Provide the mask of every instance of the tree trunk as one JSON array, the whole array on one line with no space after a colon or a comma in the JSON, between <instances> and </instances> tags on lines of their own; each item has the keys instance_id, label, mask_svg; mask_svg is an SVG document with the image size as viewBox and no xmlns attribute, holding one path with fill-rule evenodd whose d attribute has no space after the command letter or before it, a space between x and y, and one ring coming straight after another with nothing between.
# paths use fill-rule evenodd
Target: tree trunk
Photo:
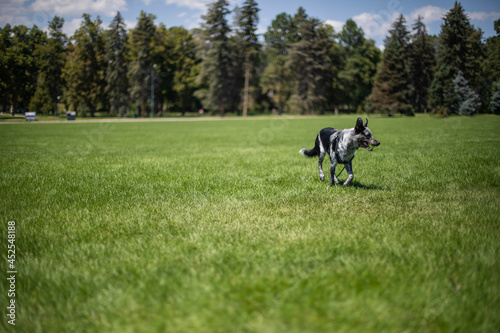
<instances>
[{"instance_id":1,"label":"tree trunk","mask_svg":"<svg viewBox=\"0 0 500 333\"><path fill-rule=\"evenodd\" d=\"M248 61L245 64L245 79L244 92L243 111L243 117L247 117L248 102L249 86L250 67Z\"/></svg>"},{"instance_id":2,"label":"tree trunk","mask_svg":"<svg viewBox=\"0 0 500 333\"><path fill-rule=\"evenodd\" d=\"M220 105L220 117L223 117L224 115L224 104L221 100Z\"/></svg>"}]
</instances>

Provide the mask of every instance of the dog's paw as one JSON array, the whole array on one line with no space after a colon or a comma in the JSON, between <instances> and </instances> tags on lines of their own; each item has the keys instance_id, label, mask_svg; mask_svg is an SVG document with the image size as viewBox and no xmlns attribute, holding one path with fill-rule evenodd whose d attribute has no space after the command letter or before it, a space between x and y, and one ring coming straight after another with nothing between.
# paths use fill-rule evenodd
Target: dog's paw
<instances>
[{"instance_id":1,"label":"dog's paw","mask_svg":"<svg viewBox=\"0 0 500 333\"><path fill-rule=\"evenodd\" d=\"M323 181L324 181L325 177L326 176L320 176L320 180Z\"/></svg>"}]
</instances>

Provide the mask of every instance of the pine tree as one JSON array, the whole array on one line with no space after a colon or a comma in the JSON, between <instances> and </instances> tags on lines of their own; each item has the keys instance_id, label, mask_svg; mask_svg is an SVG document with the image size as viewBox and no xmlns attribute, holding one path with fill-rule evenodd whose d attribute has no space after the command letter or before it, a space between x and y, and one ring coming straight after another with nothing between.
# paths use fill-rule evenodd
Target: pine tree
<instances>
[{"instance_id":1,"label":"pine tree","mask_svg":"<svg viewBox=\"0 0 500 333\"><path fill-rule=\"evenodd\" d=\"M416 112L427 112L427 92L432 81L433 77L433 71L435 64L435 53L432 41L431 40L426 31L426 27L422 21L422 17L419 16L413 27L413 33L411 37L411 43L409 46L409 77L411 85L411 103L415 109Z\"/></svg>"},{"instance_id":2,"label":"pine tree","mask_svg":"<svg viewBox=\"0 0 500 333\"><path fill-rule=\"evenodd\" d=\"M35 54L39 59L40 67L36 90L33 99L30 104L30 109L34 110L53 111L54 116L57 116L57 108L58 98L62 95L62 91L64 84L62 73L66 58L66 51L67 37L62 31L65 19L55 16L49 24L49 36L47 44L39 44L35 50Z\"/></svg>"},{"instance_id":3,"label":"pine tree","mask_svg":"<svg viewBox=\"0 0 500 333\"><path fill-rule=\"evenodd\" d=\"M377 69L377 64L380 62L381 54L380 50L375 46L373 40L367 40L364 35L364 31L350 18L343 27L342 31L338 35L340 44L339 53L339 70L335 83L337 99L336 104L344 104L348 105L349 109L358 110L369 95L372 90L374 79Z\"/></svg>"},{"instance_id":4,"label":"pine tree","mask_svg":"<svg viewBox=\"0 0 500 333\"><path fill-rule=\"evenodd\" d=\"M287 65L288 52L297 34L297 29L293 19L289 14L283 13L277 15L264 35L265 43L265 57L267 65L263 72L260 83L263 92L267 94L271 101L278 109L279 115L284 112L286 102L292 93L294 87L292 74L290 69Z\"/></svg>"},{"instance_id":5,"label":"pine tree","mask_svg":"<svg viewBox=\"0 0 500 333\"><path fill-rule=\"evenodd\" d=\"M11 46L12 41L11 34L11 28L10 24L6 24L4 27L0 28L0 111L8 110L11 99L11 84L12 80L11 67L9 66L10 58L8 52Z\"/></svg>"},{"instance_id":6,"label":"pine tree","mask_svg":"<svg viewBox=\"0 0 500 333\"><path fill-rule=\"evenodd\" d=\"M500 78L496 83L496 88L492 93L490 100L490 104L489 109L490 112L496 114L500 114Z\"/></svg>"},{"instance_id":7,"label":"pine tree","mask_svg":"<svg viewBox=\"0 0 500 333\"><path fill-rule=\"evenodd\" d=\"M35 50L38 45L45 45L47 41L46 33L40 30L36 25L29 29L23 25L12 27L9 38L10 42L10 46L5 55L10 74L8 90L10 97L9 104L13 105L14 109L18 109L27 110L31 99L35 92L39 69L39 63L34 53Z\"/></svg>"},{"instance_id":8,"label":"pine tree","mask_svg":"<svg viewBox=\"0 0 500 333\"><path fill-rule=\"evenodd\" d=\"M106 57L108 64L106 74L106 92L109 100L110 106L109 114L123 116L127 111L129 104L128 89L127 66L126 53L127 55L127 36L124 21L119 11L109 26L109 30L106 36Z\"/></svg>"},{"instance_id":9,"label":"pine tree","mask_svg":"<svg viewBox=\"0 0 500 333\"><path fill-rule=\"evenodd\" d=\"M413 115L413 109L410 103L409 93L410 93L409 77L407 68L409 33L406 27L406 21L403 15L400 15L398 19L393 23L392 28L389 32L390 34L385 40L385 47L381 66L375 78L375 84L369 99L371 106L376 112L384 113L391 115L398 113L409 115Z\"/></svg>"},{"instance_id":10,"label":"pine tree","mask_svg":"<svg viewBox=\"0 0 500 333\"><path fill-rule=\"evenodd\" d=\"M105 79L106 68L105 49L105 41L103 31L101 26L102 22L99 16L93 22L89 14L83 14L83 20L79 28L72 37L73 43L68 46L69 51L67 60L63 72L63 78L65 79L67 88L66 97L68 104L76 107L78 111L84 115L88 109L93 118L99 106L103 107L106 102L105 89L106 82Z\"/></svg>"},{"instance_id":11,"label":"pine tree","mask_svg":"<svg viewBox=\"0 0 500 333\"><path fill-rule=\"evenodd\" d=\"M258 52L260 48L256 33L258 20L258 14L259 10L257 2L254 0L245 0L241 9L241 13L238 17L237 23L239 28L237 32L240 40L241 40L244 54L244 70L245 76L244 87L243 110L243 117L247 116L250 76L251 68L255 66L258 60Z\"/></svg>"},{"instance_id":12,"label":"pine tree","mask_svg":"<svg viewBox=\"0 0 500 333\"><path fill-rule=\"evenodd\" d=\"M156 30L154 23L155 16L151 14L147 14L143 11L141 11L136 28L132 32L131 38L133 54L133 60L130 64L129 73L130 77L131 93L132 97L139 101L140 110L142 117L147 117L149 113L146 103L150 97L151 91L151 83L152 77L151 72L153 69L153 41L155 36Z\"/></svg>"},{"instance_id":13,"label":"pine tree","mask_svg":"<svg viewBox=\"0 0 500 333\"><path fill-rule=\"evenodd\" d=\"M324 106L327 100L328 91L331 87L332 73L332 67L331 60L328 53L332 45L325 27L317 18L311 18L303 19L303 16L299 8L299 13L295 16L301 18L297 21L301 40L292 45L288 62L295 74L297 82L296 93L307 114L311 114L314 108L320 108Z\"/></svg>"},{"instance_id":14,"label":"pine tree","mask_svg":"<svg viewBox=\"0 0 500 333\"><path fill-rule=\"evenodd\" d=\"M205 55L200 75L200 81L207 83L208 87L203 100L205 107L212 110L218 109L221 117L224 116L225 110L230 101L233 92L231 89L232 77L231 79L232 67L232 50L229 38L230 29L227 22L226 17L230 12L228 8L229 4L227 0L217 0L209 5L208 12L203 18L205 21L202 26L204 33L204 39L208 46L208 50Z\"/></svg>"},{"instance_id":15,"label":"pine tree","mask_svg":"<svg viewBox=\"0 0 500 333\"><path fill-rule=\"evenodd\" d=\"M484 59L482 42L481 44L482 32L480 29L476 29L470 24L469 19L460 3L456 2L454 6L444 17L444 22L441 26L441 31L439 37L438 49L436 57L437 67L433 80L429 89L429 102L436 111L443 108L453 113L452 107L454 91L454 86L452 82L456 77L459 71L462 71L464 77L469 83L472 89L477 91L480 86L481 76L477 74L480 73L481 63Z\"/></svg>"},{"instance_id":16,"label":"pine tree","mask_svg":"<svg viewBox=\"0 0 500 333\"><path fill-rule=\"evenodd\" d=\"M472 115L476 113L477 109L480 105L479 95L470 88L468 83L463 74L460 70L457 75L453 81L454 87L454 98L455 102L451 105L450 109L456 113L463 115Z\"/></svg>"}]
</instances>

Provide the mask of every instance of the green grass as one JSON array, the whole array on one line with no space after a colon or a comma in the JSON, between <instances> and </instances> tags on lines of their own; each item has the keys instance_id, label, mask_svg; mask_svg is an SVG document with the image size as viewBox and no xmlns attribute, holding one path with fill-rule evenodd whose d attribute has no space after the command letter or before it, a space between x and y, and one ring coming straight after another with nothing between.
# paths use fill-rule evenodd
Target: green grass
<instances>
[{"instance_id":1,"label":"green grass","mask_svg":"<svg viewBox=\"0 0 500 333\"><path fill-rule=\"evenodd\" d=\"M369 126L381 145L372 152L359 149L353 162L355 178L351 187L331 187L319 181L316 159L307 159L297 154L300 148L313 146L316 133L325 126L353 127L356 117L172 122L27 124L0 125L1 215L0 246L2 281L0 285L1 330L9 332L443 332L492 332L500 328L500 190L499 117L486 116L440 119L421 116L416 118L370 118ZM16 293L17 317L15 330L8 324L5 313L8 300L5 280L7 227L9 219L17 221Z\"/></svg>"}]
</instances>

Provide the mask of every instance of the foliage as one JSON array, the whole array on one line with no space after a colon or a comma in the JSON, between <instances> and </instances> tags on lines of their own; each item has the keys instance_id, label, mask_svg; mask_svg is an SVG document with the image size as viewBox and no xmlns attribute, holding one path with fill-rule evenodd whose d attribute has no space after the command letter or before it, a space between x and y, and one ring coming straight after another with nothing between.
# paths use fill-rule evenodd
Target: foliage
<instances>
[{"instance_id":1,"label":"foliage","mask_svg":"<svg viewBox=\"0 0 500 333\"><path fill-rule=\"evenodd\" d=\"M393 24L388 36L385 41L385 47L381 66L375 78L375 82L373 90L369 98L372 106L375 112L383 113L391 116L397 113L408 115L413 115L413 109L410 103L410 83L408 69L408 53L409 33L406 27L406 21L403 15L401 15Z\"/></svg>"},{"instance_id":2,"label":"foliage","mask_svg":"<svg viewBox=\"0 0 500 333\"><path fill-rule=\"evenodd\" d=\"M244 64L245 80L244 87L243 110L243 117L247 116L248 103L250 84L250 77L251 69L256 67L259 59L258 54L260 47L256 33L258 20L258 14L259 10L257 2L254 0L245 0L240 13L237 17L237 33L238 39L241 43L242 50L244 54Z\"/></svg>"},{"instance_id":3,"label":"foliage","mask_svg":"<svg viewBox=\"0 0 500 333\"><path fill-rule=\"evenodd\" d=\"M90 15L84 13L82 23L71 39L72 43L68 48L69 52L67 61L63 71L63 77L67 83L66 100L68 104L78 109L83 105L88 108L92 117L94 116L99 106L103 107L106 103L105 88L106 65L105 48L105 39L101 25L102 22L99 16L92 22Z\"/></svg>"},{"instance_id":4,"label":"foliage","mask_svg":"<svg viewBox=\"0 0 500 333\"><path fill-rule=\"evenodd\" d=\"M411 86L410 101L416 112L427 112L428 103L427 92L433 78L433 72L435 65L435 55L434 46L431 39L427 33L426 28L422 20L423 18L419 16L413 26L413 33L411 36L411 42L408 46L408 59L409 81Z\"/></svg>"},{"instance_id":5,"label":"foliage","mask_svg":"<svg viewBox=\"0 0 500 333\"><path fill-rule=\"evenodd\" d=\"M56 16L49 23L49 37L46 44L38 44L34 54L39 60L39 69L37 85L35 93L30 103L30 110L35 111L39 110L51 112L57 116L57 104L63 91L64 83L62 75L62 71L64 67L66 59L66 53L67 37L62 31L64 19Z\"/></svg>"},{"instance_id":6,"label":"foliage","mask_svg":"<svg viewBox=\"0 0 500 333\"><path fill-rule=\"evenodd\" d=\"M337 66L338 72L334 81L335 93L338 97L336 99L336 104L346 104L350 110L356 110L360 107L371 92L377 70L377 66L381 59L381 52L374 44L373 40L369 40L365 39L363 30L352 19L348 19L338 36L339 40L340 48L337 48L336 62L341 64Z\"/></svg>"},{"instance_id":7,"label":"foliage","mask_svg":"<svg viewBox=\"0 0 500 333\"><path fill-rule=\"evenodd\" d=\"M452 109L452 100L448 97L454 94L453 80L457 75L460 70L473 90L479 90L481 77L480 73L481 63L484 58L483 49L481 42L482 34L482 30L474 28L460 3L456 2L454 6L443 18L444 22L441 26L437 53L436 58L436 73L429 89L429 101L432 107L436 110L443 107Z\"/></svg>"},{"instance_id":8,"label":"foliage","mask_svg":"<svg viewBox=\"0 0 500 333\"><path fill-rule=\"evenodd\" d=\"M492 113L496 114L500 114L500 81L499 79L496 83L496 88L493 92L491 96L489 111Z\"/></svg>"},{"instance_id":9,"label":"foliage","mask_svg":"<svg viewBox=\"0 0 500 333\"><path fill-rule=\"evenodd\" d=\"M468 83L461 71L458 71L457 75L453 81L454 87L454 103L450 106L450 110L454 113L470 116L477 112L477 108L481 105L479 95L470 88Z\"/></svg>"},{"instance_id":10,"label":"foliage","mask_svg":"<svg viewBox=\"0 0 500 333\"><path fill-rule=\"evenodd\" d=\"M297 81L296 92L302 103L307 114L311 114L314 109L321 109L326 103L327 91L332 87L327 83L331 82L333 76L331 70L332 68L328 51L332 47L326 27L316 18L311 18L303 17L298 23L298 32L301 38L300 41L291 45L290 53L288 63L295 75ZM300 17L300 10L296 16Z\"/></svg>"},{"instance_id":11,"label":"foliage","mask_svg":"<svg viewBox=\"0 0 500 333\"><path fill-rule=\"evenodd\" d=\"M481 30L471 25L463 7L457 2L445 16L439 38L428 35L421 17L413 24L411 35L404 22L392 30L387 39L382 63L382 54L372 39L367 39L362 29L350 18L338 33L330 26L310 17L301 6L294 15L280 12L265 31L262 46L257 37L258 5L256 0L245 0L233 9L234 24L230 26L227 21L230 10L229 0L212 1L204 18L203 29L188 29L154 24L155 16L141 12L137 26L127 33L121 15L104 31L99 16L93 22L88 14L84 14L81 26L68 41L62 32L63 20L56 16L49 24L48 33L34 27L4 25L0 30L0 109L21 111L29 109L48 111L55 115L60 96L69 109L85 110L92 115L98 110L121 116L132 109L147 117L150 109L157 109L158 113L173 111L187 112L196 110L202 106L213 113L260 111L272 109L280 112L306 112L345 111L413 114L431 110L444 115L458 112L454 81L461 70L471 90L477 93L481 102L477 112L486 112L500 74L500 36L490 37L483 43ZM391 39L396 30L404 33L398 40ZM496 20L495 28L500 35L500 20Z\"/></svg>"},{"instance_id":12,"label":"foliage","mask_svg":"<svg viewBox=\"0 0 500 333\"><path fill-rule=\"evenodd\" d=\"M225 17L231 12L228 8L229 4L228 0L218 0L209 5L207 14L203 16L204 21L203 26L203 37L208 49L206 52L206 57L202 64L200 76L200 81L205 82L208 86L205 97L203 101L205 108L212 110L219 110L220 115L223 116L225 111L226 106L230 103L234 85L232 85L232 77L233 69L232 56L233 52L229 38L230 28Z\"/></svg>"},{"instance_id":13,"label":"foliage","mask_svg":"<svg viewBox=\"0 0 500 333\"><path fill-rule=\"evenodd\" d=\"M143 117L147 117L149 113L149 109L146 104L151 95L151 86L154 56L153 58L153 44L156 32L156 28L154 24L155 15L151 14L147 14L141 10L137 25L131 34L131 50L132 52L129 70L130 80L130 89L132 98L139 101L140 108L140 112Z\"/></svg>"},{"instance_id":14,"label":"foliage","mask_svg":"<svg viewBox=\"0 0 500 333\"><path fill-rule=\"evenodd\" d=\"M125 28L125 24L120 12L118 12L109 27L108 33L106 35L106 59L108 64L106 74L106 91L109 101L110 108L109 115L118 115L123 116L128 112L129 100L128 90L127 63L127 36Z\"/></svg>"}]
</instances>

